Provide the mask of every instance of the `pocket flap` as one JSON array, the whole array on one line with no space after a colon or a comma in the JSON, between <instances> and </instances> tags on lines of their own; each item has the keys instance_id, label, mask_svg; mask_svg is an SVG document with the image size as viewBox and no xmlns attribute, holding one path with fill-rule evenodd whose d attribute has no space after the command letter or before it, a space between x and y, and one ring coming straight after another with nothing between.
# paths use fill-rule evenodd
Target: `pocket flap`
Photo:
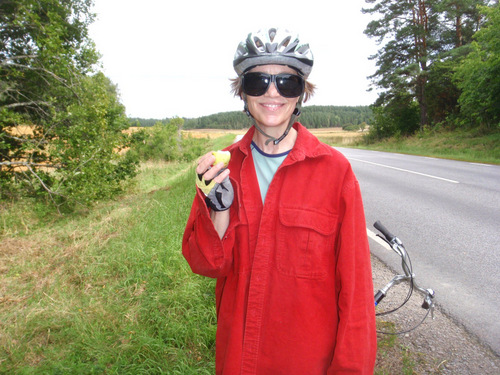
<instances>
[{"instance_id":1,"label":"pocket flap","mask_svg":"<svg viewBox=\"0 0 500 375\"><path fill-rule=\"evenodd\" d=\"M291 208L281 207L279 213L280 221L283 225L291 227L299 227L311 229L323 235L330 235L334 233L336 229L337 220L337 216L338 215L323 211L300 208Z\"/></svg>"}]
</instances>

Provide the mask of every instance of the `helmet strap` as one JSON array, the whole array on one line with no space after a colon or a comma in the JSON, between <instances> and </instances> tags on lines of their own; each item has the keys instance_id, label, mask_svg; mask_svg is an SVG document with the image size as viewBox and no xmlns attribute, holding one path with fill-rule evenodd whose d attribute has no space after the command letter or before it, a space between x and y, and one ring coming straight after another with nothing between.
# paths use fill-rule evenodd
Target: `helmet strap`
<instances>
[{"instance_id":1,"label":"helmet strap","mask_svg":"<svg viewBox=\"0 0 500 375\"><path fill-rule=\"evenodd\" d=\"M304 94L302 94L299 99L295 108L291 116L290 120L286 129L284 133L278 138L271 136L266 133L258 126L256 121L254 121L254 125L257 130L266 137L268 138L265 143L267 145L272 141L274 145L278 145L288 134L290 130L295 122L296 118L300 116L301 112L302 102ZM250 118L254 119L253 115L249 111L247 103L247 98L246 94L243 94L244 106L244 111Z\"/></svg>"}]
</instances>

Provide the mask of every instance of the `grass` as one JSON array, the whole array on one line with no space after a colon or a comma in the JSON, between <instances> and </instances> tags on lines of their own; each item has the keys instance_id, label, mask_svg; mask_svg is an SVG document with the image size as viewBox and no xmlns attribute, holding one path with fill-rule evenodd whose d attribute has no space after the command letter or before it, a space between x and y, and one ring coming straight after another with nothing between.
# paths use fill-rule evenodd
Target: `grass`
<instances>
[{"instance_id":1,"label":"grass","mask_svg":"<svg viewBox=\"0 0 500 375\"><path fill-rule=\"evenodd\" d=\"M409 154L449 159L472 162L494 164L500 164L500 131L488 133L485 133L478 129L453 130L452 131L442 130L421 132L411 137L395 137L378 142L368 144L362 140L348 146L351 147L357 147L365 149Z\"/></svg>"},{"instance_id":2,"label":"grass","mask_svg":"<svg viewBox=\"0 0 500 375\"><path fill-rule=\"evenodd\" d=\"M415 367L415 359L417 355L416 353L412 353L400 344L397 336L388 334L378 334L377 345L377 353L376 366L374 375L391 375L395 374L408 375L412 375L417 374ZM391 332L393 333L397 331L396 325L392 322L386 321L378 317L377 322L377 330L385 332Z\"/></svg>"},{"instance_id":3,"label":"grass","mask_svg":"<svg viewBox=\"0 0 500 375\"><path fill-rule=\"evenodd\" d=\"M40 220L41 215L28 209L30 202L18 202L3 206L0 212L3 225L0 250L0 374L129 374L154 373L177 374L213 374L216 321L214 302L214 281L193 274L180 252L182 234L194 193L192 163L145 163L131 193L118 200L99 204L91 211L64 216L50 222ZM230 138L217 139L212 148L221 148Z\"/></svg>"},{"instance_id":4,"label":"grass","mask_svg":"<svg viewBox=\"0 0 500 375\"><path fill-rule=\"evenodd\" d=\"M135 184L130 189L129 193L114 201L98 203L93 210L48 219L43 205L38 206L29 201L13 202L0 207L0 219L3 226L0 235L0 374L214 374L216 320L214 294L215 281L193 274L181 254L181 240L194 193L193 163L144 163ZM380 336L376 374L413 374L412 354L402 348L396 336ZM220 149L231 142L232 135L210 140L212 149ZM378 321L383 330L395 330L391 323Z\"/></svg>"},{"instance_id":5,"label":"grass","mask_svg":"<svg viewBox=\"0 0 500 375\"><path fill-rule=\"evenodd\" d=\"M98 373L137 374L147 372L159 372L175 374L213 373L213 356L216 322L213 301L213 282L193 275L180 254L180 241L194 190L187 174L168 187L146 194L136 195L103 207L84 218L73 217L55 225L49 230L39 231L24 237L2 241L2 302L0 306L1 335L0 340L0 373L67 373L90 374Z\"/></svg>"}]
</instances>

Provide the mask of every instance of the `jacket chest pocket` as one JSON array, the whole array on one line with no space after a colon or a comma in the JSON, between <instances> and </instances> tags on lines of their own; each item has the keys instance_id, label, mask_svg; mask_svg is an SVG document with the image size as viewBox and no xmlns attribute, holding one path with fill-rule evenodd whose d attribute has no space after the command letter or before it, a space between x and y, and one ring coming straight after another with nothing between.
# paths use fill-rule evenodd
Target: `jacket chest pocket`
<instances>
[{"instance_id":1,"label":"jacket chest pocket","mask_svg":"<svg viewBox=\"0 0 500 375\"><path fill-rule=\"evenodd\" d=\"M314 279L321 279L334 269L334 250L337 222L337 215L326 212L294 208L281 208L279 214L279 220L276 241L276 262L278 270L285 275L301 278Z\"/></svg>"}]
</instances>

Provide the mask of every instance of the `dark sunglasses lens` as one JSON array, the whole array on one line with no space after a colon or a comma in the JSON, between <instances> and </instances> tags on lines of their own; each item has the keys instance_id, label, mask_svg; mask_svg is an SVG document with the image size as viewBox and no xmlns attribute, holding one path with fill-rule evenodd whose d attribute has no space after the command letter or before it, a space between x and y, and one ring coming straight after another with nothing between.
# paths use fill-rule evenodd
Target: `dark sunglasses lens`
<instances>
[{"instance_id":1,"label":"dark sunglasses lens","mask_svg":"<svg viewBox=\"0 0 500 375\"><path fill-rule=\"evenodd\" d=\"M304 90L304 82L302 78L296 75L286 74L276 75L276 82L277 88L281 95L285 97L291 98L300 96Z\"/></svg>"},{"instance_id":2,"label":"dark sunglasses lens","mask_svg":"<svg viewBox=\"0 0 500 375\"><path fill-rule=\"evenodd\" d=\"M269 86L271 79L269 75L258 73L246 73L243 78L243 92L248 95L253 96L260 96L265 94Z\"/></svg>"}]
</instances>

